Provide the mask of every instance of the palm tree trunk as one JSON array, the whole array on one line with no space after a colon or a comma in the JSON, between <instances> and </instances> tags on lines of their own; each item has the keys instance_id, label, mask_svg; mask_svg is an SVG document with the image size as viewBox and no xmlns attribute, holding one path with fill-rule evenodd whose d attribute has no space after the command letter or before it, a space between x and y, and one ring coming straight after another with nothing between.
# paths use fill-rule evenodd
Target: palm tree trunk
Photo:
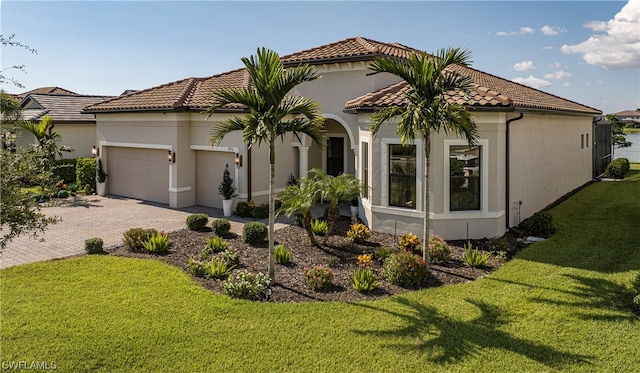
<instances>
[{"instance_id":1,"label":"palm tree trunk","mask_svg":"<svg viewBox=\"0 0 640 373\"><path fill-rule=\"evenodd\" d=\"M424 150L425 154L424 173L424 184L425 190L424 205L423 209L424 213L423 224L423 259L428 265L430 260L428 248L430 236L429 237L430 219L430 184L429 180L430 158L430 147L431 143L429 131L424 136Z\"/></svg>"},{"instance_id":2,"label":"palm tree trunk","mask_svg":"<svg viewBox=\"0 0 640 373\"><path fill-rule=\"evenodd\" d=\"M311 211L307 210L302 219L302 224L308 235L311 243L315 246L319 246L318 242L316 240L311 227L312 217Z\"/></svg>"},{"instance_id":3,"label":"palm tree trunk","mask_svg":"<svg viewBox=\"0 0 640 373\"><path fill-rule=\"evenodd\" d=\"M275 199L274 192L275 170L275 148L274 141L270 141L269 155L270 159L270 171L269 194L269 234L268 238L269 252L269 258L268 271L271 282L275 282L275 274L274 251L274 234L275 212Z\"/></svg>"}]
</instances>

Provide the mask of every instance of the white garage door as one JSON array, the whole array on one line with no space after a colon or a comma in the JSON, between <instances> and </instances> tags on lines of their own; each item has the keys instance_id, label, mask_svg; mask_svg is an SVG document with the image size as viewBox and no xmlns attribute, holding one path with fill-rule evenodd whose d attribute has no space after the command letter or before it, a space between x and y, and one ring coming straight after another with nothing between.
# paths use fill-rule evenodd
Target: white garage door
<instances>
[{"instance_id":1,"label":"white garage door","mask_svg":"<svg viewBox=\"0 0 640 373\"><path fill-rule=\"evenodd\" d=\"M168 204L169 200L169 167L166 150L117 147L108 147L108 194Z\"/></svg>"},{"instance_id":2,"label":"white garage door","mask_svg":"<svg viewBox=\"0 0 640 373\"><path fill-rule=\"evenodd\" d=\"M199 205L220 208L222 208L222 198L218 193L218 188L222 179L225 166L228 163L231 176L234 180L234 184L237 191L237 186L235 176L234 154L227 152L201 151L196 151L196 203Z\"/></svg>"}]
</instances>

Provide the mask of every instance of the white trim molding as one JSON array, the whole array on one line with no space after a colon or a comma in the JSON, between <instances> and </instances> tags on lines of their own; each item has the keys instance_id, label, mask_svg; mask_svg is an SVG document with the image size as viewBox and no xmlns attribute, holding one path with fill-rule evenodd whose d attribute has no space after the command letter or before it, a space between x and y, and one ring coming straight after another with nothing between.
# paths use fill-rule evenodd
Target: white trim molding
<instances>
[{"instance_id":1,"label":"white trim molding","mask_svg":"<svg viewBox=\"0 0 640 373\"><path fill-rule=\"evenodd\" d=\"M397 138L381 138L381 155L380 162L382 179L380 183L380 187L381 207L392 209L397 208L389 205L389 158L389 145L402 145L402 142ZM407 212L414 211L423 212L424 178L424 151L421 139L415 139L414 143L406 145L416 146L416 209L407 209L399 207L396 209Z\"/></svg>"},{"instance_id":2,"label":"white trim molding","mask_svg":"<svg viewBox=\"0 0 640 373\"><path fill-rule=\"evenodd\" d=\"M485 139L481 139L477 140L477 145L479 145L481 150L481 163L480 167L481 187L481 191L480 210L456 211L450 211L450 146L469 146L468 140L458 139L444 139L443 169L443 186L444 194L443 198L444 208L444 213L439 215L438 219L463 219L484 218L497 217L502 215L493 216L495 213L490 214L488 210L489 198L489 140Z\"/></svg>"}]
</instances>

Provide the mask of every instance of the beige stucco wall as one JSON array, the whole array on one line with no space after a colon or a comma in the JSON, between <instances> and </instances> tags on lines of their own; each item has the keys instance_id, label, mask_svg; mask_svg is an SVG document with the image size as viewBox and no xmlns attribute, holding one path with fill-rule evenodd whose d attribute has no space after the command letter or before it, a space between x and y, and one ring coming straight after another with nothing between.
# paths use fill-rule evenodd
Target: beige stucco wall
<instances>
[{"instance_id":1,"label":"beige stucco wall","mask_svg":"<svg viewBox=\"0 0 640 373\"><path fill-rule=\"evenodd\" d=\"M83 157L92 157L91 151L92 146L96 145L96 126L93 124L78 124L56 123L54 131L60 134L61 138L58 142L59 146L66 145L74 150L68 153L64 153L64 158L69 159ZM16 146L24 148L33 144L37 144L37 140L35 139L34 135L27 131L22 129L17 129Z\"/></svg>"}]
</instances>

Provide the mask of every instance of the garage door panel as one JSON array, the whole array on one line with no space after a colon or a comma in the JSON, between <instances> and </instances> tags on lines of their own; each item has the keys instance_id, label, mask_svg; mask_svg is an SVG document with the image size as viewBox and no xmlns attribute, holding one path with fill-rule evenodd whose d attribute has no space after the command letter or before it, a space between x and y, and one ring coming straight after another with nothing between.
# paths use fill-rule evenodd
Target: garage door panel
<instances>
[{"instance_id":1,"label":"garage door panel","mask_svg":"<svg viewBox=\"0 0 640 373\"><path fill-rule=\"evenodd\" d=\"M234 176L234 154L228 152L196 151L196 203L199 205L222 208L222 198L218 193L218 187L222 179L225 165L229 165L232 179Z\"/></svg>"},{"instance_id":2,"label":"garage door panel","mask_svg":"<svg viewBox=\"0 0 640 373\"><path fill-rule=\"evenodd\" d=\"M109 194L168 204L169 200L169 166L166 160L166 150L114 147L108 147Z\"/></svg>"}]
</instances>

